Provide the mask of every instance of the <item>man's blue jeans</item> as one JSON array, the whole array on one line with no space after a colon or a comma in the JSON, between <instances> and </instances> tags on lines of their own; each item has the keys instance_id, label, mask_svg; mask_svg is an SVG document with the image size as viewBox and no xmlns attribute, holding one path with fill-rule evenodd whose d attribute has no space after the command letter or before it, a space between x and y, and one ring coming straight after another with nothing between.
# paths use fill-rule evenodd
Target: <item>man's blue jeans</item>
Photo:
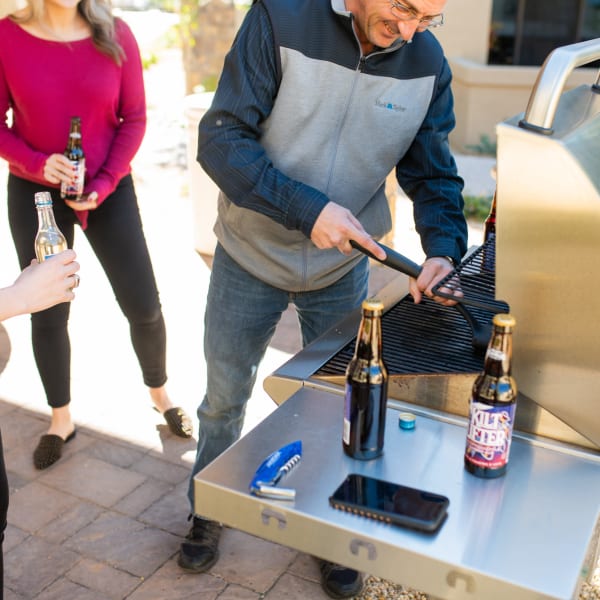
<instances>
[{"instance_id":1,"label":"man's blue jeans","mask_svg":"<svg viewBox=\"0 0 600 600\"><path fill-rule=\"evenodd\" d=\"M246 405L256 380L258 368L282 314L290 302L295 304L300 322L303 346L308 344L358 307L367 294L369 269L366 257L352 270L333 285L316 291L293 293L273 287L252 276L231 259L218 243L214 256L205 316L204 350L207 368L207 387L205 396L197 411L199 426L197 453L187 494L194 513L194 475L237 440L242 428Z\"/></svg>"}]
</instances>

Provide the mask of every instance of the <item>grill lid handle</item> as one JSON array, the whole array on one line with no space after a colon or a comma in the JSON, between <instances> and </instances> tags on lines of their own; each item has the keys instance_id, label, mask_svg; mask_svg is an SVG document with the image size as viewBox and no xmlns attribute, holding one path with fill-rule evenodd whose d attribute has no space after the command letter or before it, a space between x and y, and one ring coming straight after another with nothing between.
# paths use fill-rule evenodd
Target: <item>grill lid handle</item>
<instances>
[{"instance_id":1,"label":"grill lid handle","mask_svg":"<svg viewBox=\"0 0 600 600\"><path fill-rule=\"evenodd\" d=\"M520 127L532 130L538 133L549 135L553 134L553 123L558 103L567 78L574 69L594 61L600 58L600 38L556 48L549 54L541 68L533 88L524 117L519 123ZM591 89L600 94L600 73L598 79Z\"/></svg>"}]
</instances>

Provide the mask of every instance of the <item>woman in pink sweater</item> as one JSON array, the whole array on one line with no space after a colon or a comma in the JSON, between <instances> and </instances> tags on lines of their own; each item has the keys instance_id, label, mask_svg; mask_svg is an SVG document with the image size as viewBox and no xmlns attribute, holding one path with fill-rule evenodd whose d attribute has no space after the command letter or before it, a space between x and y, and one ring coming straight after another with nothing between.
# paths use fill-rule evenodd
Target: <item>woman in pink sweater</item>
<instances>
[{"instance_id":1,"label":"woman in pink sweater","mask_svg":"<svg viewBox=\"0 0 600 600\"><path fill-rule=\"evenodd\" d=\"M130 325L131 340L153 403L176 436L191 437L192 422L181 408L173 406L166 391L166 333L158 292L140 218L130 164L143 139L146 123L146 112L141 61L138 46L127 24L113 17L107 0L28 0L26 9L0 21L0 114L5 115L12 109L12 122L0 122L0 156L9 162L8 205L10 227L22 269L34 258L34 239L38 226L33 194L42 190L51 190L57 224L72 247L75 224L81 227L107 275L118 302ZM70 304L64 303L32 316L32 340L35 359L52 413L51 424L34 452L34 465L40 470L59 460L63 445L76 435L70 411L70 345L67 328ZM84 197L78 202L60 199L60 184L72 182L73 167L64 155L71 116L80 116L86 161Z\"/></svg>"}]
</instances>

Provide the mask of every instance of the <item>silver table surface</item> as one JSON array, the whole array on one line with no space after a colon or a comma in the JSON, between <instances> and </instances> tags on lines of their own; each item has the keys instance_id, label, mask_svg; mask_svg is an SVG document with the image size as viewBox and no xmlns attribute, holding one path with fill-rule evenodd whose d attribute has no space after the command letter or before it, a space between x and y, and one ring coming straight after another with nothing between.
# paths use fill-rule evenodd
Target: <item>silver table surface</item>
<instances>
[{"instance_id":1,"label":"silver table surface","mask_svg":"<svg viewBox=\"0 0 600 600\"><path fill-rule=\"evenodd\" d=\"M549 440L513 437L508 473L499 479L483 480L466 473L463 466L466 420L406 407L417 415L415 431L399 430L397 411L388 407L384 455L373 461L356 461L344 455L341 444L343 397L333 392L304 387L197 475L195 481L195 511L239 530L415 588L441 598L516 599L575 598L596 557L600 503L600 455ZM331 509L327 498L351 471L443 494L450 498L449 516L437 534L420 533ZM249 495L247 487L257 467L269 453L298 438L303 444L303 459L278 485L297 489L295 502L276 501Z\"/></svg>"}]
</instances>

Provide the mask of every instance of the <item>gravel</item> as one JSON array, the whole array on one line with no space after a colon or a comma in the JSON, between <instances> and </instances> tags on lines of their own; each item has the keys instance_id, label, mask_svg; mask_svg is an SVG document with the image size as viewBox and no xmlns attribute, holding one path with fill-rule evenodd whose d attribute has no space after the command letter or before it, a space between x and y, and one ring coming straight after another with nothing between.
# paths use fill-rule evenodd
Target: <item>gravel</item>
<instances>
[{"instance_id":1,"label":"gravel","mask_svg":"<svg viewBox=\"0 0 600 600\"><path fill-rule=\"evenodd\" d=\"M361 594L355 597L355 600L387 600L391 599L398 600L428 600L428 596L419 591L372 576L368 576L365 581L365 585Z\"/></svg>"},{"instance_id":2,"label":"gravel","mask_svg":"<svg viewBox=\"0 0 600 600\"><path fill-rule=\"evenodd\" d=\"M434 598L416 590L373 576L368 576L365 580L365 584L362 593L353 600L434 600ZM600 600L600 561L591 578L589 583L584 583L579 596L579 600Z\"/></svg>"}]
</instances>

